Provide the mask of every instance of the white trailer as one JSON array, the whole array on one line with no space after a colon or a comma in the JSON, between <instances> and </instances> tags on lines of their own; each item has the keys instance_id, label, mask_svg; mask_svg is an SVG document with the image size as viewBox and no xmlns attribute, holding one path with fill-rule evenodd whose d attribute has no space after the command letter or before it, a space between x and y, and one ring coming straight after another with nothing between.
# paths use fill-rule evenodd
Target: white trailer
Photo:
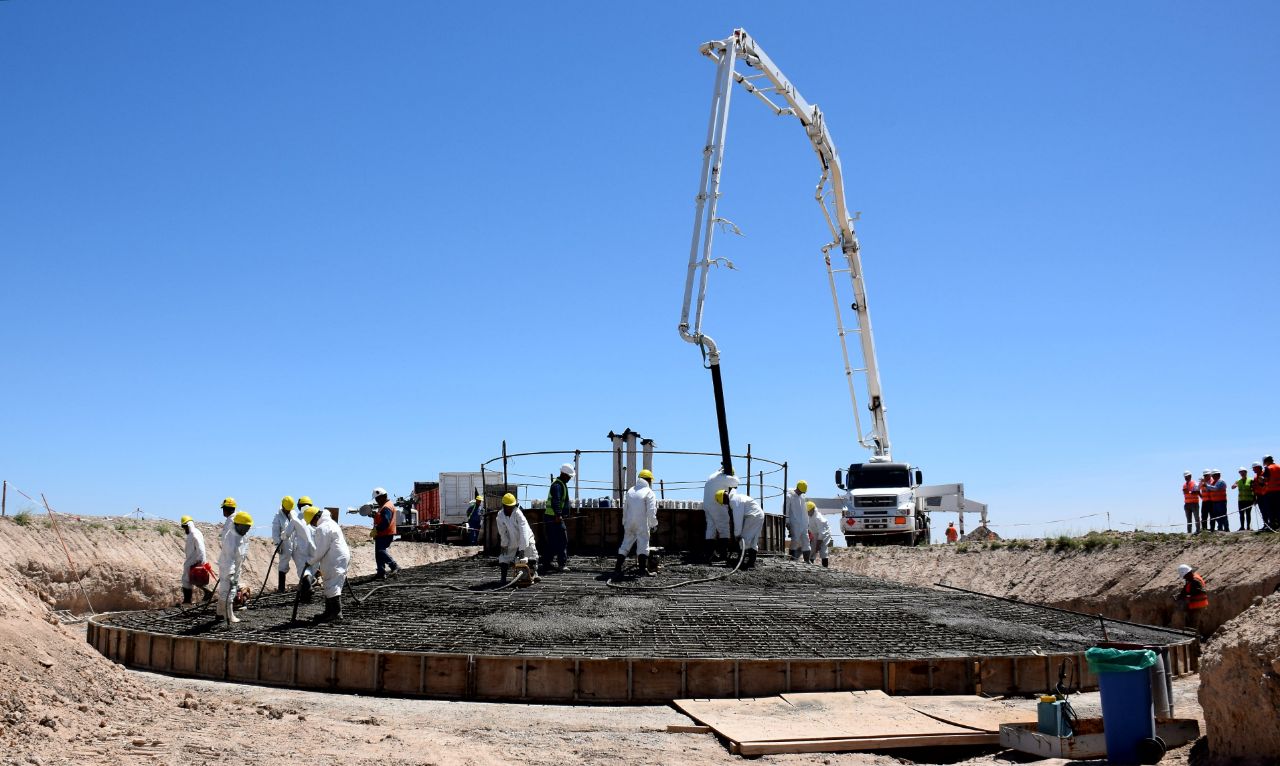
<instances>
[{"instance_id":1,"label":"white trailer","mask_svg":"<svg viewBox=\"0 0 1280 766\"><path fill-rule=\"evenodd\" d=\"M440 518L443 524L465 525L467 509L478 493L483 492L486 485L490 488L499 487L502 483L502 474L495 472L440 472L439 479Z\"/></svg>"}]
</instances>

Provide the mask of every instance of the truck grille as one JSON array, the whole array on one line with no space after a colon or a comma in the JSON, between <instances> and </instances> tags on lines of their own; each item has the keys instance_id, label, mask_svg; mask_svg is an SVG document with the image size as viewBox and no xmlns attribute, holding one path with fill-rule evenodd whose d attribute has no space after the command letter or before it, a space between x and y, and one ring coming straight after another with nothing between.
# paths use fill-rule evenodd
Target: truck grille
<instances>
[{"instance_id":1,"label":"truck grille","mask_svg":"<svg viewBox=\"0 0 1280 766\"><path fill-rule=\"evenodd\" d=\"M854 502L855 506L861 508L875 508L892 507L896 506L896 496L868 496L866 497L855 497Z\"/></svg>"}]
</instances>

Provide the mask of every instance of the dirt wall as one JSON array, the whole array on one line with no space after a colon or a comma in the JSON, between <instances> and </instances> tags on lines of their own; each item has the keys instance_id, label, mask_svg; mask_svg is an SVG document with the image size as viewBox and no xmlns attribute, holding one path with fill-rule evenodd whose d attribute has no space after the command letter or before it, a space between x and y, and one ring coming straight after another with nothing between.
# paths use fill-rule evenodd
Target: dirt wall
<instances>
[{"instance_id":1,"label":"dirt wall","mask_svg":"<svg viewBox=\"0 0 1280 766\"><path fill-rule=\"evenodd\" d=\"M1234 764L1280 764L1280 665L1280 592L1258 601L1254 606L1226 624L1206 649L1201 659L1201 685L1199 696L1204 712L1209 750L1219 763L1232 759Z\"/></svg>"}]
</instances>

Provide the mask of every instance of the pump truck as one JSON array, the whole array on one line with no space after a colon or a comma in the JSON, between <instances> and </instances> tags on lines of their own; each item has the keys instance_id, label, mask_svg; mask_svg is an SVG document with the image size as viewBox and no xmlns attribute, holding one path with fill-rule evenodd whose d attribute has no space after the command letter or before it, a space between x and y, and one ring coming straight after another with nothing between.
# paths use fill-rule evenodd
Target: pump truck
<instances>
[{"instance_id":1,"label":"pump truck","mask_svg":"<svg viewBox=\"0 0 1280 766\"><path fill-rule=\"evenodd\" d=\"M733 224L717 215L731 92L735 82L779 116L795 116L804 128L822 169L814 196L822 211L833 239L821 248L836 317L836 324L859 445L871 451L868 460L836 471L835 484L844 492L841 525L847 543L928 543L930 507L956 507L961 514L961 531L965 506L962 484L925 487L921 470L908 464L893 461L858 240L847 205L841 161L823 115L817 106L806 101L746 30L736 29L729 38L704 43L699 50L717 66L690 252L679 331L681 339L698 346L711 376L724 472L733 474L722 382L720 350L712 338L703 332L703 313L710 267L730 263L712 257L713 236L718 225L736 230ZM864 432L855 376L860 373L867 389L870 427ZM847 336L852 333L859 339L862 367L853 368ZM852 299L844 303L836 275L848 275ZM846 323L844 306L853 313Z\"/></svg>"}]
</instances>

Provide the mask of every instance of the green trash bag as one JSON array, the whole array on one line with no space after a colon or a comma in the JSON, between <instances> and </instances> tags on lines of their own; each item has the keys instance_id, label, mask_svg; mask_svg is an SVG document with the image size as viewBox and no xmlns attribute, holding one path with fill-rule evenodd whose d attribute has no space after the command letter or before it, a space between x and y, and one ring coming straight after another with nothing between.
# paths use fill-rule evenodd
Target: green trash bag
<instances>
[{"instance_id":1,"label":"green trash bag","mask_svg":"<svg viewBox=\"0 0 1280 766\"><path fill-rule=\"evenodd\" d=\"M1152 650L1125 650L1110 648L1093 647L1086 650L1086 658L1090 671L1095 674L1102 673L1115 673L1141 671L1147 669L1156 664L1158 655Z\"/></svg>"}]
</instances>

